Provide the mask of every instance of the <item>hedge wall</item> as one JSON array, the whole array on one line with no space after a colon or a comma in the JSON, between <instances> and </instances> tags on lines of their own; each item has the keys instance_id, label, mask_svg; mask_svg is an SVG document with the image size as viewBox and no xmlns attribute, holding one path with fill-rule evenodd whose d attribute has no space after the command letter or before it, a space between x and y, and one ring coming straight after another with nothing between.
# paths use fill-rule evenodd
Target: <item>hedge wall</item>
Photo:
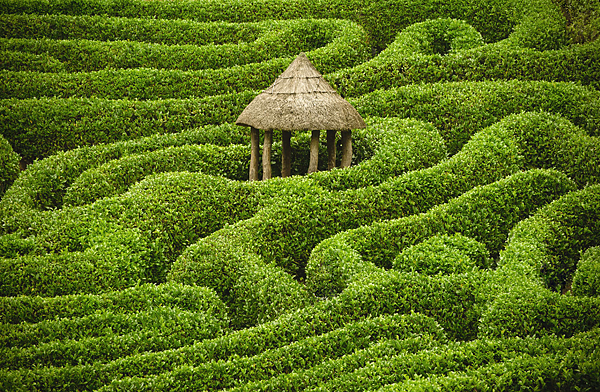
<instances>
[{"instance_id":1,"label":"hedge wall","mask_svg":"<svg viewBox=\"0 0 600 392\"><path fill-rule=\"evenodd\" d=\"M166 283L161 285L145 284L136 286L125 290L108 292L100 295L93 295L89 294L53 297L30 296L0 297L1 320L2 324L37 323L47 320L82 317L100 311L112 312L116 314L138 312L149 306L154 307L166 306L211 314L222 319L227 319L227 312L222 302L214 292L207 288L195 286L189 286L173 283Z\"/></svg>"},{"instance_id":2,"label":"hedge wall","mask_svg":"<svg viewBox=\"0 0 600 392\"><path fill-rule=\"evenodd\" d=\"M257 23L200 22L182 19L170 20L166 19L146 18L108 17L104 15L31 14L1 14L0 19L0 37L7 38L18 38L39 39L44 38L56 40L73 40L116 41L125 40L173 45L184 43L191 45L226 44L235 44L253 42L266 32L269 22Z\"/></svg>"},{"instance_id":3,"label":"hedge wall","mask_svg":"<svg viewBox=\"0 0 600 392\"><path fill-rule=\"evenodd\" d=\"M470 82L418 84L386 90L381 90L350 100L362 116L394 116L402 118L408 117L430 122L439 129L446 142L450 154L455 154L475 132L493 124L508 115L525 111L544 111L561 115L580 127L590 135L597 136L600 128L600 92L572 83L509 81L487 82Z\"/></svg>"},{"instance_id":4,"label":"hedge wall","mask_svg":"<svg viewBox=\"0 0 600 392\"><path fill-rule=\"evenodd\" d=\"M300 52L314 52L310 57L321 73L328 73L338 69L356 65L366 60L368 55L367 40L363 29L351 22L328 19L320 20L303 20L271 22L263 28L264 32L257 40L251 43L228 44L218 45L212 44L200 46L189 44L168 45L130 41L55 40L41 39L0 38L0 49L7 51L17 51L39 55L44 54L50 55L63 63L66 72L87 72L108 69L151 68L188 71L226 68L264 62L276 58L280 58L279 65L285 60L288 64ZM90 76L78 75L67 77L51 74L38 76L34 83L27 83L24 87L30 96L58 95L56 91L62 91L85 90L85 83ZM17 87L26 80L19 78L20 74L7 76L17 79L9 82L7 87ZM221 70L219 74L195 76L216 78L227 76L227 70ZM135 79L128 79L126 73L121 79L121 84ZM337 54L341 52L347 54L342 61ZM262 68L253 66L254 72L260 72ZM22 93L17 93L16 97L25 97ZM244 79L243 75L238 75L239 79ZM335 52L335 59L330 58ZM109 84L110 80L104 82Z\"/></svg>"}]
</instances>

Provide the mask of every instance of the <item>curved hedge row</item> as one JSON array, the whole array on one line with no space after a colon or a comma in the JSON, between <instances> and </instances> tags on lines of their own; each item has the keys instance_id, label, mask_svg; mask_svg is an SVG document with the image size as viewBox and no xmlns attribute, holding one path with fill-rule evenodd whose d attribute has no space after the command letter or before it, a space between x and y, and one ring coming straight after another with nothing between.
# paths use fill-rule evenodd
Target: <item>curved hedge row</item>
<instances>
[{"instance_id":1,"label":"curved hedge row","mask_svg":"<svg viewBox=\"0 0 600 392\"><path fill-rule=\"evenodd\" d=\"M192 243L229 223L252 216L256 210L255 189L249 184L196 173L167 173L147 178L133 187L123 197L104 199L88 207L64 209L55 214L48 214L29 229L27 235L35 238L31 254L10 259L1 259L0 272L3 276L0 292L4 295L36 294L49 296L79 293L97 293L103 291L121 289L135 285L138 281L162 282L170 264L180 252Z\"/></svg>"},{"instance_id":2,"label":"curved hedge row","mask_svg":"<svg viewBox=\"0 0 600 392\"><path fill-rule=\"evenodd\" d=\"M597 332L579 335L573 338L554 341L547 338L539 339L533 338L497 340L483 340L438 345L421 350L397 349L398 344L392 341L386 341L374 344L371 348L357 352L335 361L330 361L312 369L285 374L258 382L243 384L230 390L233 392L257 390L266 391L289 391L306 390L315 391L338 390L377 390L380 386L385 390L423 390L418 387L446 386L451 385L454 390L471 390L476 383L464 383L466 378L461 372L482 373L491 367L511 366L515 359L534 357L541 364L548 351L556 351L572 356L577 347L589 352ZM385 387L385 382L395 382L399 382ZM584 377L594 373L590 371L585 373ZM587 364L593 364L591 359ZM480 381L473 376L474 381ZM483 385L487 380L481 380ZM596 370L592 365L591 370Z\"/></svg>"},{"instance_id":3,"label":"curved hedge row","mask_svg":"<svg viewBox=\"0 0 600 392\"><path fill-rule=\"evenodd\" d=\"M126 100L108 100L93 98L45 98L25 100L10 99L0 101L0 119L2 123L1 133L12 145L14 150L29 162L78 147L125 140L129 140L161 133L175 133L190 128L234 122L241 112L252 100L256 94L253 90L240 93L193 99L171 99L148 101Z\"/></svg>"},{"instance_id":4,"label":"curved hedge row","mask_svg":"<svg viewBox=\"0 0 600 392\"><path fill-rule=\"evenodd\" d=\"M439 129L446 142L450 155L458 152L474 133L491 125L508 115L528 111L543 111L561 115L580 127L591 136L597 136L600 128L600 92L572 83L559 83L528 81L502 81L494 82L469 82L418 84L391 89L378 91L350 100L362 116L393 116L403 118L408 117L430 122Z\"/></svg>"},{"instance_id":5,"label":"curved hedge row","mask_svg":"<svg viewBox=\"0 0 600 392\"><path fill-rule=\"evenodd\" d=\"M195 369L199 374L205 370L204 378L198 378L197 383L213 378L215 382L232 383L236 376L249 380L264 377L269 374L275 374L284 366L290 371L300 367L306 368L333 357L341 356L336 347L349 352L369 346L372 341L367 337L371 332L384 339L398 339L401 347L406 339L412 349L434 345L438 342L445 342L446 338L438 324L430 318L419 314L382 316L355 322L319 318L325 316L321 314L311 323L309 315L305 313L302 317L307 319L305 325L289 324L283 327L274 323L249 330L236 332L175 350L151 353L142 353L104 364L91 364L68 367L24 370L0 373L0 385L22 388L33 385L40 385L40 390L63 390L67 389L93 390L115 380L115 386L122 385L136 386L136 379L117 380L123 377L137 377L137 381L152 380L149 376L173 371L183 376L191 369ZM263 337L258 340L248 340L248 336ZM166 381L164 376L158 376L158 380Z\"/></svg>"},{"instance_id":6,"label":"curved hedge row","mask_svg":"<svg viewBox=\"0 0 600 392\"><path fill-rule=\"evenodd\" d=\"M12 145L14 150L29 161L78 146L109 142L145 136L156 133L168 133L199 126L234 122L256 93L251 90L240 93L194 99L179 100L171 99L152 101L85 99L81 98L50 98L19 100L11 99L0 101L0 115L2 133ZM510 81L506 82L485 82L415 85L372 93L350 101L363 117L408 117L429 122L439 128L451 154L456 153L475 131L490 125L508 114L532 110L542 110L562 115L594 136L600 127L600 93L571 83L524 82Z\"/></svg>"},{"instance_id":7,"label":"curved hedge row","mask_svg":"<svg viewBox=\"0 0 600 392\"><path fill-rule=\"evenodd\" d=\"M77 16L64 14L1 14L0 19L0 37L7 38L22 38L37 39L44 38L56 40L70 40L81 39L99 41L114 41L125 40L175 45L184 42L190 45L204 45L213 44L217 45L246 43L254 41L268 29L268 22L256 23L198 22L184 19L174 20L151 18L108 17L103 15L81 15Z\"/></svg>"},{"instance_id":8,"label":"curved hedge row","mask_svg":"<svg viewBox=\"0 0 600 392\"><path fill-rule=\"evenodd\" d=\"M392 266L394 269L406 272L415 272L428 275L463 273L479 268L484 269L490 265L489 252L484 245L473 239L458 233L451 235L435 235L422 242L404 249L393 261Z\"/></svg>"},{"instance_id":9,"label":"curved hedge row","mask_svg":"<svg viewBox=\"0 0 600 392\"><path fill-rule=\"evenodd\" d=\"M317 336L298 341L278 349L269 350L252 357L237 358L224 362L210 362L180 366L169 372L164 372L154 377L134 377L113 382L100 390L112 391L119 390L171 390L191 388L197 390L230 388L237 384L259 380L312 367L328 359L335 359L368 347L375 341L393 339L402 340L419 336L429 343L431 338L445 340L442 331L432 320L418 315L413 316L393 315L378 317L346 325L342 328Z\"/></svg>"},{"instance_id":10,"label":"curved hedge row","mask_svg":"<svg viewBox=\"0 0 600 392\"><path fill-rule=\"evenodd\" d=\"M550 290L560 290L566 292L576 268L579 252L600 244L598 235L600 218L598 214L600 203L600 185L593 185L576 192L572 192L540 209L534 216L519 223L511 232L505 249L501 254L497 279L503 293L492 303L482 317L480 328L481 336L503 337L510 336L525 336L531 334L553 334L570 336L576 333L598 327L600 323L600 303L598 297L574 297L560 294Z\"/></svg>"},{"instance_id":11,"label":"curved hedge row","mask_svg":"<svg viewBox=\"0 0 600 392\"><path fill-rule=\"evenodd\" d=\"M2 0L0 6L7 13L87 15L101 15L139 18L184 19L205 22L211 21L250 22L269 20L295 19L308 17L317 18L349 19L361 24L369 33L373 46L378 50L382 50L403 28L416 22L438 17L463 18L479 30L487 41L494 42L507 37L519 20L515 18L512 2L502 0L488 1L457 1L446 4L442 8L434 1L414 1L395 0L358 2L354 0L327 0L317 1L297 0L291 1L267 0L251 3L241 0L228 0L216 2L202 3L186 0L170 2L148 3L142 0L88 0L84 4L70 1L54 1L50 3L37 0L25 3L15 0Z\"/></svg>"},{"instance_id":12,"label":"curved hedge row","mask_svg":"<svg viewBox=\"0 0 600 392\"><path fill-rule=\"evenodd\" d=\"M488 185L476 187L445 204L438 204L427 212L398 219L379 222L340 233L333 237L324 241L315 248L306 268L308 285L319 295L331 296L341 292L361 271L368 268L363 265L373 265L389 268L396 257L406 248L419 243L434 235L459 233L475 239L484 244L491 254L496 254L505 240L511 227L541 206L574 189L574 184L564 175L556 171L534 170L515 174ZM345 252L354 252L355 256L344 258L326 251L330 248L339 249L340 244L344 244Z\"/></svg>"},{"instance_id":13,"label":"curved hedge row","mask_svg":"<svg viewBox=\"0 0 600 392\"><path fill-rule=\"evenodd\" d=\"M400 47L401 39L397 46L391 45L377 57L353 68L341 70L325 76L328 80L343 96L359 96L380 89L386 89L418 83L495 80L510 80L573 81L599 89L600 70L598 66L600 44L597 40L580 46L570 46L562 49L542 52L532 49L511 46L506 43L491 44L477 48L444 55L436 54L406 54L411 46Z\"/></svg>"},{"instance_id":14,"label":"curved hedge row","mask_svg":"<svg viewBox=\"0 0 600 392\"><path fill-rule=\"evenodd\" d=\"M596 297L600 296L600 247L592 247L585 251L577 265L577 268L573 277L572 288L573 294L576 296L591 296Z\"/></svg>"},{"instance_id":15,"label":"curved hedge row","mask_svg":"<svg viewBox=\"0 0 600 392\"><path fill-rule=\"evenodd\" d=\"M444 363L436 370L440 373L428 374L415 373L414 379L404 380L398 380L398 383L384 386L378 390L384 392L405 391L442 390L462 391L483 390L534 390L581 389L595 390L600 386L599 371L600 358L594 346L598 338L598 329L589 333L581 334L568 340L559 340L550 344L545 348L540 344L538 353L530 353L527 349L511 358L507 356L506 360L499 362L492 360L487 364L476 368L465 367L457 371L443 372L449 367ZM427 364L421 365L426 368ZM532 342L537 346L536 341Z\"/></svg>"},{"instance_id":16,"label":"curved hedge row","mask_svg":"<svg viewBox=\"0 0 600 392\"><path fill-rule=\"evenodd\" d=\"M227 313L224 305L217 295L212 290L203 287L182 285L174 283L166 283L161 285L145 284L119 291L113 291L97 295L90 294L52 297L28 296L6 297L0 297L0 322L13 324L26 323L39 323L46 320L81 317L101 311L111 312L115 314L124 313L139 312L148 307L158 307L165 306L199 312L205 312L223 320L227 319Z\"/></svg>"},{"instance_id":17,"label":"curved hedge row","mask_svg":"<svg viewBox=\"0 0 600 392\"><path fill-rule=\"evenodd\" d=\"M0 134L0 199L10 187L14 181L18 176L20 172L19 167L20 156L14 152L10 143Z\"/></svg>"},{"instance_id":18,"label":"curved hedge row","mask_svg":"<svg viewBox=\"0 0 600 392\"><path fill-rule=\"evenodd\" d=\"M248 164L250 160L250 151L249 146L235 145L228 147L222 147L209 144L202 145L187 145L179 147L171 147L164 149L140 154L128 155L120 159L111 161L83 173L68 188L63 198L64 207L87 204L100 198L125 192L131 184L135 184L149 174L176 171L201 172L205 174L227 178L234 180L243 180L247 178Z\"/></svg>"},{"instance_id":19,"label":"curved hedge row","mask_svg":"<svg viewBox=\"0 0 600 392\"><path fill-rule=\"evenodd\" d=\"M301 52L308 52L331 44L336 51L346 51L357 56L354 60L358 64L366 59L367 48L365 47L366 37L362 29L354 23L329 19L321 20L302 19L287 21L272 21L262 27L263 33L254 42L216 45L212 43L200 46L193 43L180 44L183 40L174 45L138 42L128 40L94 41L84 39L68 40L9 38L0 38L0 49L7 51L17 51L39 55L44 54L50 55L63 63L66 72L88 72L111 68L138 68L142 67L167 69L192 70L227 68L253 63L263 62L272 58L294 56ZM43 79L38 79L40 86L44 92ZM48 79L57 83L56 77ZM329 72L333 69L325 69L321 72Z\"/></svg>"},{"instance_id":20,"label":"curved hedge row","mask_svg":"<svg viewBox=\"0 0 600 392\"><path fill-rule=\"evenodd\" d=\"M234 144L249 144L249 133L245 128L226 123L215 126L207 126L171 134L156 134L152 136L109 144L78 148L57 154L36 162L28 166L27 171L23 172L0 202L0 214L3 232L12 232L24 228L30 227L35 212L62 207L64 194L70 185L86 170L97 167L107 162L129 155L154 151L165 148L183 146L190 144L211 144L219 146L226 146Z\"/></svg>"},{"instance_id":21,"label":"curved hedge row","mask_svg":"<svg viewBox=\"0 0 600 392\"><path fill-rule=\"evenodd\" d=\"M161 351L178 348L221 335L228 329L227 322L208 314L169 308L157 308L135 314L120 315L116 317L105 317L101 314L95 314L86 318L92 321L91 325L80 324L80 330L70 335L61 331L54 336L47 335L43 337L54 340L34 342L33 336L26 336L28 347L13 347L1 350L2 355L0 362L2 368L13 370L43 366L64 366L107 361L142 352ZM61 326L69 327L68 323L63 322Z\"/></svg>"}]
</instances>

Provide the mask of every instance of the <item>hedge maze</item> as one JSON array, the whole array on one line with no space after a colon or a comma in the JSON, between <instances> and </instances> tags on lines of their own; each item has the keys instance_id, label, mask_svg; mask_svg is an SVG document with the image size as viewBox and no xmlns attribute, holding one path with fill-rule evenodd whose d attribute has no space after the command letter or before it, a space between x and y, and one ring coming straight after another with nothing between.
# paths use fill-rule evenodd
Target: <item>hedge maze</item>
<instances>
[{"instance_id":1,"label":"hedge maze","mask_svg":"<svg viewBox=\"0 0 600 392\"><path fill-rule=\"evenodd\" d=\"M455 0L441 6L436 1L268 0L173 0L0 0L0 391L72 391L213 390L246 391L600 390L600 135L600 22L598 1ZM353 166L328 171L325 132L321 134L319 171L308 175L310 132L292 133L292 177L281 178L281 138L276 130L272 149L273 179L249 182L250 130L234 125L238 115L266 87L303 51L318 70L360 113L368 127L353 131Z\"/></svg>"}]
</instances>

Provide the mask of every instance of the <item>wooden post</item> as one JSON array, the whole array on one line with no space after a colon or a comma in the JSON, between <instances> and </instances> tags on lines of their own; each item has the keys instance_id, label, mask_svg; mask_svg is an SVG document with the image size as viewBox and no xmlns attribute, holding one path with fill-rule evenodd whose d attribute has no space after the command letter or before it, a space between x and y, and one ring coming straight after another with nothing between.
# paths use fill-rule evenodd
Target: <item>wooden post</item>
<instances>
[{"instance_id":1,"label":"wooden post","mask_svg":"<svg viewBox=\"0 0 600 392\"><path fill-rule=\"evenodd\" d=\"M343 168L350 167L352 159L352 145L351 130L341 131L342 145L342 154L341 167Z\"/></svg>"},{"instance_id":2,"label":"wooden post","mask_svg":"<svg viewBox=\"0 0 600 392\"><path fill-rule=\"evenodd\" d=\"M263 173L263 180L271 179L271 153L273 134L272 130L264 130L263 151L262 161Z\"/></svg>"},{"instance_id":3,"label":"wooden post","mask_svg":"<svg viewBox=\"0 0 600 392\"><path fill-rule=\"evenodd\" d=\"M328 170L333 170L331 169L335 168L336 162L336 131L334 130L327 130L327 140L328 162Z\"/></svg>"},{"instance_id":4,"label":"wooden post","mask_svg":"<svg viewBox=\"0 0 600 392\"><path fill-rule=\"evenodd\" d=\"M249 181L254 181L258 180L259 162L259 130L251 126L251 153L249 173Z\"/></svg>"},{"instance_id":5,"label":"wooden post","mask_svg":"<svg viewBox=\"0 0 600 392\"><path fill-rule=\"evenodd\" d=\"M287 177L291 176L291 131L282 131L282 166L281 173L282 177Z\"/></svg>"},{"instance_id":6,"label":"wooden post","mask_svg":"<svg viewBox=\"0 0 600 392\"><path fill-rule=\"evenodd\" d=\"M318 168L318 161L319 143L319 139L320 131L316 130L312 131L310 146L310 160L309 164L308 173L309 174L316 172Z\"/></svg>"}]
</instances>

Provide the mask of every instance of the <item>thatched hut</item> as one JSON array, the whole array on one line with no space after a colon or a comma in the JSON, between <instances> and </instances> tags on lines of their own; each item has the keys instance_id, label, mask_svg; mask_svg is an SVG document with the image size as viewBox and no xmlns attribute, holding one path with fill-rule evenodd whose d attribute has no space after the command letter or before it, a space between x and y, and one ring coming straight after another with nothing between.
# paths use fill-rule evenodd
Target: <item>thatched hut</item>
<instances>
[{"instance_id":1,"label":"thatched hut","mask_svg":"<svg viewBox=\"0 0 600 392\"><path fill-rule=\"evenodd\" d=\"M365 128L365 122L353 106L339 95L324 79L305 55L301 53L275 81L272 85L256 97L244 110L237 119L236 124L251 127L251 159L249 173L249 180L258 180L259 129L264 130L263 151L263 179L271 179L271 168L270 159L271 155L272 133L275 129L282 131L282 178L291 175L291 148L290 143L291 131L312 131L310 149L310 160L308 174L317 171L318 158L319 136L321 130L327 130L328 167L329 171L336 165L336 150L335 139L337 131L341 131L342 141L342 151L341 168L350 166L352 155L351 130Z\"/></svg>"}]
</instances>

